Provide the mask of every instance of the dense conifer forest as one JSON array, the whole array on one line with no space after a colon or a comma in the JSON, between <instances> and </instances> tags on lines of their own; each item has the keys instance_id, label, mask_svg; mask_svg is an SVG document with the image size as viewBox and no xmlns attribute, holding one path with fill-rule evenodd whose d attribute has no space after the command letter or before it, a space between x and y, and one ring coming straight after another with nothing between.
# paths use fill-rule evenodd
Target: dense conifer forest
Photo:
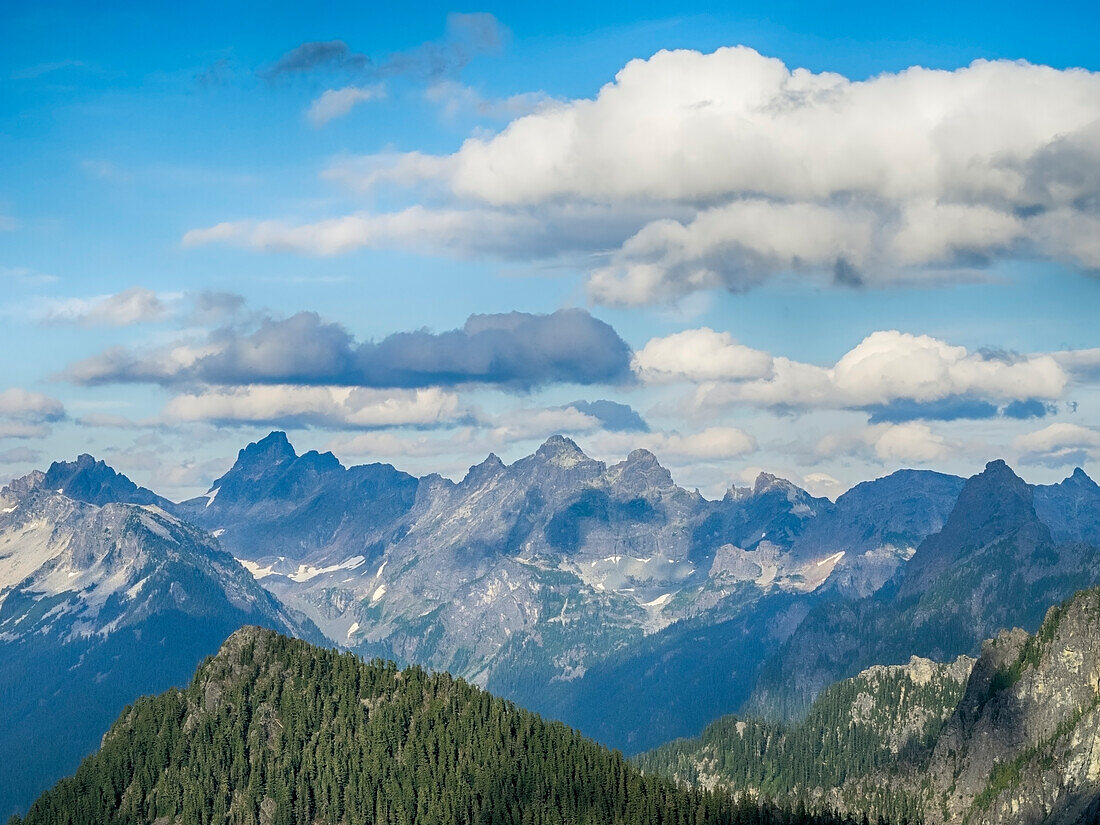
<instances>
[{"instance_id":1,"label":"dense conifer forest","mask_svg":"<svg viewBox=\"0 0 1100 825\"><path fill-rule=\"evenodd\" d=\"M829 790L845 787L844 800L846 809L883 811L895 822L916 818L914 801L881 777L924 770L941 727L964 694L969 665L964 656L954 667L927 662L927 675L913 680L904 667L876 668L828 687L815 701L805 718L796 723L773 722L757 718L728 716L711 723L698 738L676 740L634 759L645 772L666 775L685 784L717 785L735 792L746 790L795 803L802 797L820 801Z\"/></svg>"},{"instance_id":2,"label":"dense conifer forest","mask_svg":"<svg viewBox=\"0 0 1100 825\"><path fill-rule=\"evenodd\" d=\"M104 739L102 749L33 805L24 819L13 818L10 825L105 825L109 823L238 823L242 825L333 823L516 825L744 825L766 823L839 825L853 820L783 809L764 801L688 787L638 770L619 754L453 677L327 651L263 630L248 628L233 635L217 656L205 662L188 688L140 700L126 711Z\"/></svg>"}]
</instances>

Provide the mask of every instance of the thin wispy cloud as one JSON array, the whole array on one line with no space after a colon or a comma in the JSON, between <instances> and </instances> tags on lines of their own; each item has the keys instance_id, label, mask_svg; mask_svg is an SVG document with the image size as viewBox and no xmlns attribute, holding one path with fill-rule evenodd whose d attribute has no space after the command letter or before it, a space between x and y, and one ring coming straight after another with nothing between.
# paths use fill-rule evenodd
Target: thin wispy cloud
<instances>
[{"instance_id":1,"label":"thin wispy cloud","mask_svg":"<svg viewBox=\"0 0 1100 825\"><path fill-rule=\"evenodd\" d=\"M306 116L310 123L316 127L322 126L333 120L348 115L355 106L368 101L375 100L385 96L384 90L380 87L347 86L342 88L327 90L314 100L307 111Z\"/></svg>"}]
</instances>

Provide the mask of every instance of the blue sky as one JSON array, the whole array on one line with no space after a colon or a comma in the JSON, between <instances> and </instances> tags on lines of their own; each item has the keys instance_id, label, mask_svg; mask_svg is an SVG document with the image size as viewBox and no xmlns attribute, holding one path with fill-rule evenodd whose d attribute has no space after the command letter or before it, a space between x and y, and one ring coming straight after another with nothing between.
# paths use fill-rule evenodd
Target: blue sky
<instances>
[{"instance_id":1,"label":"blue sky","mask_svg":"<svg viewBox=\"0 0 1100 825\"><path fill-rule=\"evenodd\" d=\"M456 477L491 449L512 460L559 430L608 461L637 446L653 449L681 482L715 495L767 468L827 495L905 465L969 474L1000 455L1033 481L1056 481L1078 464L1100 473L1100 344L1095 319L1100 300L1100 85L1096 4L934 4L917 6L770 4L705 5L597 4L377 7L367 4L111 4L5 3L0 24L0 264L5 362L0 398L0 475L9 476L87 450L170 496L202 492L242 445L278 425L302 448L332 449L346 462L383 460L417 473L438 470Z\"/></svg>"}]
</instances>

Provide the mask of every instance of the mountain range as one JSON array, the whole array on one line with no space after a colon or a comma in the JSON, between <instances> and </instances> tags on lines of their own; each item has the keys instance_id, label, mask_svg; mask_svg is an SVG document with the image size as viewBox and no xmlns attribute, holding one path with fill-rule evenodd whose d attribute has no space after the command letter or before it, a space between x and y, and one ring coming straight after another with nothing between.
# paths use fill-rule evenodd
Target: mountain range
<instances>
[{"instance_id":1,"label":"mountain range","mask_svg":"<svg viewBox=\"0 0 1100 825\"><path fill-rule=\"evenodd\" d=\"M297 454L282 432L248 445L205 495L176 505L86 455L14 481L0 495L0 641L5 657L0 695L13 710L0 755L15 753L20 737L37 725L75 726L73 745L47 745L37 767L0 780L0 812L22 806L52 779L71 769L128 700L185 681L198 661L239 625L249 622L358 653L450 672L632 754L699 731L720 715L742 710L770 720L800 720L821 690L872 665L905 664L914 654L942 661L979 653L983 639L1008 626L1036 630L1047 607L1100 580L1097 540L1100 490L1080 469L1061 484L1031 487L999 461L971 479L908 469L856 486L832 503L768 473L714 502L678 486L653 454L639 449L617 464L598 462L560 435L510 466L492 454L457 483L434 474L419 479L381 463L345 468L330 452ZM104 692L95 714L58 710L80 691Z\"/></svg>"}]
</instances>

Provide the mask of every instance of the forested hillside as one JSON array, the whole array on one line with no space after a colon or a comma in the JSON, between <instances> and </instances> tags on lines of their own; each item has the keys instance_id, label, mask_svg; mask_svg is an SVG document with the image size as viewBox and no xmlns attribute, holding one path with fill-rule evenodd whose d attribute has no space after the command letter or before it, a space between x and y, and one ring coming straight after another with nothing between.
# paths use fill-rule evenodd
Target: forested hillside
<instances>
[{"instance_id":1,"label":"forested hillside","mask_svg":"<svg viewBox=\"0 0 1100 825\"><path fill-rule=\"evenodd\" d=\"M893 783L879 781L882 776L926 767L939 732L962 698L974 660L964 656L948 665L914 657L907 665L875 667L826 689L816 700L804 719L797 723L772 722L756 718L727 716L709 725L697 739L676 740L635 760L645 771L669 776L681 782L766 795L796 804L800 801L812 808L841 805L848 810L880 811L894 819L917 818L916 804Z\"/></svg>"},{"instance_id":2,"label":"forested hillside","mask_svg":"<svg viewBox=\"0 0 1100 825\"><path fill-rule=\"evenodd\" d=\"M246 628L232 635L217 656L204 663L189 688L143 699L127 710L104 739L102 750L33 804L22 825L141 823L288 825L292 823L473 823L562 824L735 825L742 823L840 823L840 818L792 813L720 792L685 788L667 779L644 775L623 758L558 723L551 723L451 676L379 663L367 664L352 655L327 651L257 628Z\"/></svg>"}]
</instances>

